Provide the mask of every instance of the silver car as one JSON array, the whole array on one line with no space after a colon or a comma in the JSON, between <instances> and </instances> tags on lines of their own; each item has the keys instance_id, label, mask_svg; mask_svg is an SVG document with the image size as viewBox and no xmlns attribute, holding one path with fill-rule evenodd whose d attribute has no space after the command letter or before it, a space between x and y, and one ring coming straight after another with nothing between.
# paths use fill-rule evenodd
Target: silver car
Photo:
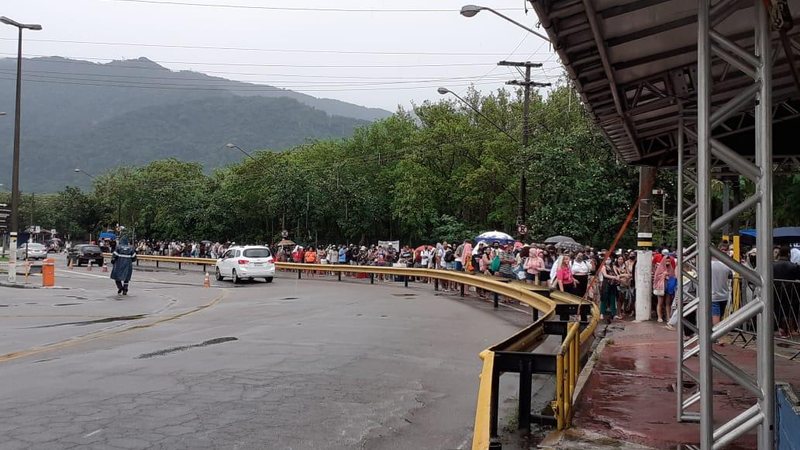
<instances>
[{"instance_id":1,"label":"silver car","mask_svg":"<svg viewBox=\"0 0 800 450\"><path fill-rule=\"evenodd\" d=\"M48 256L46 247L42 244L36 243L23 243L17 250L17 260L34 259L44 259Z\"/></svg>"}]
</instances>

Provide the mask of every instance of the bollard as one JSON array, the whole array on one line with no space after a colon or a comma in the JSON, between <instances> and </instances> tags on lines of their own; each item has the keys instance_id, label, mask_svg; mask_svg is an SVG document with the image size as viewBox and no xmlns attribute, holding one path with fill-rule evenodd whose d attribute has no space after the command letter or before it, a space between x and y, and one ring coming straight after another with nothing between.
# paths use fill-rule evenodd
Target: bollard
<instances>
[{"instance_id":1,"label":"bollard","mask_svg":"<svg viewBox=\"0 0 800 450\"><path fill-rule=\"evenodd\" d=\"M499 295L496 293L494 293L494 298L493 296L494 304L494 308L498 308L499 306Z\"/></svg>"},{"instance_id":2,"label":"bollard","mask_svg":"<svg viewBox=\"0 0 800 450\"><path fill-rule=\"evenodd\" d=\"M68 269L72 270L74 269L73 260L70 258L68 258Z\"/></svg>"},{"instance_id":3,"label":"bollard","mask_svg":"<svg viewBox=\"0 0 800 450\"><path fill-rule=\"evenodd\" d=\"M535 308L532 307L532 318L533 322L534 322L538 321L539 317L539 310Z\"/></svg>"},{"instance_id":4,"label":"bollard","mask_svg":"<svg viewBox=\"0 0 800 450\"><path fill-rule=\"evenodd\" d=\"M465 296L465 288L464 284L461 284L460 287L460 296L463 297Z\"/></svg>"},{"instance_id":5,"label":"bollard","mask_svg":"<svg viewBox=\"0 0 800 450\"><path fill-rule=\"evenodd\" d=\"M42 287L53 287L55 284L55 262L52 258L48 258L44 260L42 267Z\"/></svg>"},{"instance_id":6,"label":"bollard","mask_svg":"<svg viewBox=\"0 0 800 450\"><path fill-rule=\"evenodd\" d=\"M297 274L298 272L298 279L301 279L302 271L298 269Z\"/></svg>"},{"instance_id":7,"label":"bollard","mask_svg":"<svg viewBox=\"0 0 800 450\"><path fill-rule=\"evenodd\" d=\"M370 284L374 284L374 274L372 273L370 273Z\"/></svg>"},{"instance_id":8,"label":"bollard","mask_svg":"<svg viewBox=\"0 0 800 450\"><path fill-rule=\"evenodd\" d=\"M439 291L439 280L438 278L434 278L434 289L435 291Z\"/></svg>"},{"instance_id":9,"label":"bollard","mask_svg":"<svg viewBox=\"0 0 800 450\"><path fill-rule=\"evenodd\" d=\"M407 288L408 288L408 278L409 278L408 276L404 276L404 287Z\"/></svg>"},{"instance_id":10,"label":"bollard","mask_svg":"<svg viewBox=\"0 0 800 450\"><path fill-rule=\"evenodd\" d=\"M102 272L108 272L108 268L106 262L105 264L105 260L102 267Z\"/></svg>"},{"instance_id":11,"label":"bollard","mask_svg":"<svg viewBox=\"0 0 800 450\"><path fill-rule=\"evenodd\" d=\"M24 283L27 284L30 273L31 266L31 262L26 260L25 262L25 266Z\"/></svg>"},{"instance_id":12,"label":"bollard","mask_svg":"<svg viewBox=\"0 0 800 450\"><path fill-rule=\"evenodd\" d=\"M341 281L341 277L342 273L341 272L337 272L338 280L339 281Z\"/></svg>"},{"instance_id":13,"label":"bollard","mask_svg":"<svg viewBox=\"0 0 800 450\"><path fill-rule=\"evenodd\" d=\"M92 271L93 261L90 260L89 263L88 267L88 271Z\"/></svg>"},{"instance_id":14,"label":"bollard","mask_svg":"<svg viewBox=\"0 0 800 450\"><path fill-rule=\"evenodd\" d=\"M204 288L209 288L210 286L210 277L208 272L205 272L204 280L203 285Z\"/></svg>"}]
</instances>

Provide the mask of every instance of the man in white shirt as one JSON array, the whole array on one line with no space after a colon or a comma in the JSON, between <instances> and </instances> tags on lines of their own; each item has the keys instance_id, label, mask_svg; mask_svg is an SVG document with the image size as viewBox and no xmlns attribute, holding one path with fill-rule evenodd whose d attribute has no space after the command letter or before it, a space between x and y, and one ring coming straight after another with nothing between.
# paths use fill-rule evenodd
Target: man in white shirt
<instances>
[{"instance_id":1,"label":"man in white shirt","mask_svg":"<svg viewBox=\"0 0 800 450\"><path fill-rule=\"evenodd\" d=\"M720 322L721 316L730 298L731 291L729 282L733 275L733 271L723 263L715 258L712 258L711 265L711 280L712 322L715 325ZM726 249L720 249L726 252Z\"/></svg>"},{"instance_id":2,"label":"man in white shirt","mask_svg":"<svg viewBox=\"0 0 800 450\"><path fill-rule=\"evenodd\" d=\"M790 262L800 265L800 248L798 247L792 247L790 251Z\"/></svg>"}]
</instances>

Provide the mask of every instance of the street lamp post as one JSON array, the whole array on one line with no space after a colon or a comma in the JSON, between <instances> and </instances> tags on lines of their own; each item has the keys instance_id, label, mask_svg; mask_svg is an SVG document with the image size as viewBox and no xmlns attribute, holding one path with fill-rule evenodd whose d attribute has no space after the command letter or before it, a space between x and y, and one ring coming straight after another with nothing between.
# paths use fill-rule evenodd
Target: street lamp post
<instances>
[{"instance_id":1,"label":"street lamp post","mask_svg":"<svg viewBox=\"0 0 800 450\"><path fill-rule=\"evenodd\" d=\"M491 8L483 6L473 5L466 5L461 8L460 14L465 17L472 18L481 11L486 10L510 22L544 40L550 42L548 37L524 25L499 12Z\"/></svg>"},{"instance_id":2,"label":"street lamp post","mask_svg":"<svg viewBox=\"0 0 800 450\"><path fill-rule=\"evenodd\" d=\"M37 31L42 29L41 25L37 24L25 24L17 22L2 15L0 22L13 26L18 28L18 50L16 84L16 101L13 157L11 211L10 220L10 241L9 246L11 250L9 259L8 280L11 284L16 282L16 250L18 227L18 220L20 198L19 185L20 131L21 133L21 88L22 80L21 76L22 66L22 44L23 30L25 29Z\"/></svg>"}]
</instances>

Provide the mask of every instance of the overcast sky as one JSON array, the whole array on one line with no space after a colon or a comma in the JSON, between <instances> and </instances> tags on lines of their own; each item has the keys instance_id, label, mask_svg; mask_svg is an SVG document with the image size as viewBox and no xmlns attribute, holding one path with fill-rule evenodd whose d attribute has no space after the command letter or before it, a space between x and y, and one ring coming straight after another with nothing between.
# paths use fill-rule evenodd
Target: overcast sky
<instances>
[{"instance_id":1,"label":"overcast sky","mask_svg":"<svg viewBox=\"0 0 800 450\"><path fill-rule=\"evenodd\" d=\"M547 42L486 11L468 19L457 13L468 0L336 0L5 0L0 7L0 14L21 22L42 24L43 31L25 32L25 56L61 56L98 62L146 57L174 70L192 70L232 79L284 87L319 97L333 98L367 106L395 110L397 106L437 98L436 88L441 85L462 94L471 82L484 92L500 88L505 81L516 77L510 68L495 66L500 59L542 61L546 67L534 71L535 80L554 82L563 74ZM491 7L535 29L538 19L531 9L526 16L524 0L486 0L482 5ZM16 56L16 29L5 25L0 26L0 57Z\"/></svg>"}]
</instances>

